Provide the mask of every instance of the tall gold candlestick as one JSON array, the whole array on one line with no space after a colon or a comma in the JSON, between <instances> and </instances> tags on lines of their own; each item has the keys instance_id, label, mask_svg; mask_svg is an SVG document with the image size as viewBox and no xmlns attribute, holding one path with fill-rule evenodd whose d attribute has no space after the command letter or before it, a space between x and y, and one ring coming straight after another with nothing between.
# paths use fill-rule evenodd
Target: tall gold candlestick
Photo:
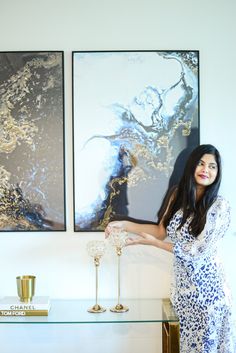
<instances>
[{"instance_id":1,"label":"tall gold candlestick","mask_svg":"<svg viewBox=\"0 0 236 353\"><path fill-rule=\"evenodd\" d=\"M90 241L87 245L87 250L90 256L92 256L94 259L95 271L96 278L95 293L95 305L88 309L88 312L93 313L101 313L107 310L98 304L98 268L100 264L100 260L103 255L104 255L105 249L105 245L104 241Z\"/></svg>"},{"instance_id":2,"label":"tall gold candlestick","mask_svg":"<svg viewBox=\"0 0 236 353\"><path fill-rule=\"evenodd\" d=\"M118 302L115 306L110 309L110 311L120 313L125 312L129 310L129 308L120 303L120 261L122 253L122 249L125 245L126 244L127 232L121 229L114 229L114 230L111 235L110 238L112 244L115 248L117 256L117 262L118 260L117 266L118 274L117 272L118 282Z\"/></svg>"}]
</instances>

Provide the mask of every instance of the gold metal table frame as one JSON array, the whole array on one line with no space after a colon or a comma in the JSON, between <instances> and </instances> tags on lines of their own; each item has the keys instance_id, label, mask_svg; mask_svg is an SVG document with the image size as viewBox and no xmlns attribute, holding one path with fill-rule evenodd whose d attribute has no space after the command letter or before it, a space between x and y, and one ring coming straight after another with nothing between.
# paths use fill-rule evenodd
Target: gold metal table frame
<instances>
[{"instance_id":1,"label":"gold metal table frame","mask_svg":"<svg viewBox=\"0 0 236 353\"><path fill-rule=\"evenodd\" d=\"M162 353L179 353L180 349L179 323L178 322L174 322L170 320L173 314L174 314L175 318L176 316L173 311L173 309L171 303L169 299L163 299L163 303L162 307L163 311L163 318L166 318L167 320L162 322Z\"/></svg>"}]
</instances>

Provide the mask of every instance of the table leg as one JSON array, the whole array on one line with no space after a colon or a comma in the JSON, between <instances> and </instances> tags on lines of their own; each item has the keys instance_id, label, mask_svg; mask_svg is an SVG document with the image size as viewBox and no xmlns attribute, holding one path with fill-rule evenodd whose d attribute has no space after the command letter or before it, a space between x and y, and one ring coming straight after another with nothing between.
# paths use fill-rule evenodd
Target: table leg
<instances>
[{"instance_id":1,"label":"table leg","mask_svg":"<svg viewBox=\"0 0 236 353\"><path fill-rule=\"evenodd\" d=\"M166 322L162 323L162 353L179 353L179 323L175 323Z\"/></svg>"}]
</instances>

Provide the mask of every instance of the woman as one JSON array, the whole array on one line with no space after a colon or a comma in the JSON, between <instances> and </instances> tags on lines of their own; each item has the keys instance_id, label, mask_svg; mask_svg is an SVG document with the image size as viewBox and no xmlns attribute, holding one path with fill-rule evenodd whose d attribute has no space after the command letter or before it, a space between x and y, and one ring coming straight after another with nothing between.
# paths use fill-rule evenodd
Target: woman
<instances>
[{"instance_id":1,"label":"woman","mask_svg":"<svg viewBox=\"0 0 236 353\"><path fill-rule=\"evenodd\" d=\"M218 194L221 178L221 162L218 150L213 145L199 145L191 154L186 164L183 175L178 186L174 188L163 204L158 214L159 220L157 224L139 224L128 221L110 222L105 231L106 237L112 232L112 227L123 227L127 232L136 233L139 237L127 238L127 245L142 244L152 245L174 254L174 282L171 295L172 302L180 321L180 353L236 353L236 346L231 311L231 304L222 266L218 258L217 252L219 241L224 235L230 223L230 208L227 201ZM167 236L171 238L172 242L163 241Z\"/></svg>"}]
</instances>

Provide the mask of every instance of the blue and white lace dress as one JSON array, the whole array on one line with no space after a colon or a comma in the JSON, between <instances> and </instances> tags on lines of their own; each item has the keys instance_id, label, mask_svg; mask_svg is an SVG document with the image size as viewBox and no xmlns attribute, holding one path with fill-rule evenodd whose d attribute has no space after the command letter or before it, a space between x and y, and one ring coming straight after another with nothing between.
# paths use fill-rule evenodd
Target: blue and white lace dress
<instances>
[{"instance_id":1,"label":"blue and white lace dress","mask_svg":"<svg viewBox=\"0 0 236 353\"><path fill-rule=\"evenodd\" d=\"M186 222L181 229L177 230L182 218L182 211L180 210L174 215L167 228L167 233L174 243L173 254L174 252L174 280L171 297L172 302L180 321L180 349L181 353L236 353L236 346L234 325L231 314L232 309L230 299L230 293L227 286L222 265L218 256L218 249L219 241L224 235L230 223L230 208L228 203L219 195L210 208L207 215L206 224L200 235L196 238L189 234L188 227L191 217Z\"/></svg>"}]
</instances>

